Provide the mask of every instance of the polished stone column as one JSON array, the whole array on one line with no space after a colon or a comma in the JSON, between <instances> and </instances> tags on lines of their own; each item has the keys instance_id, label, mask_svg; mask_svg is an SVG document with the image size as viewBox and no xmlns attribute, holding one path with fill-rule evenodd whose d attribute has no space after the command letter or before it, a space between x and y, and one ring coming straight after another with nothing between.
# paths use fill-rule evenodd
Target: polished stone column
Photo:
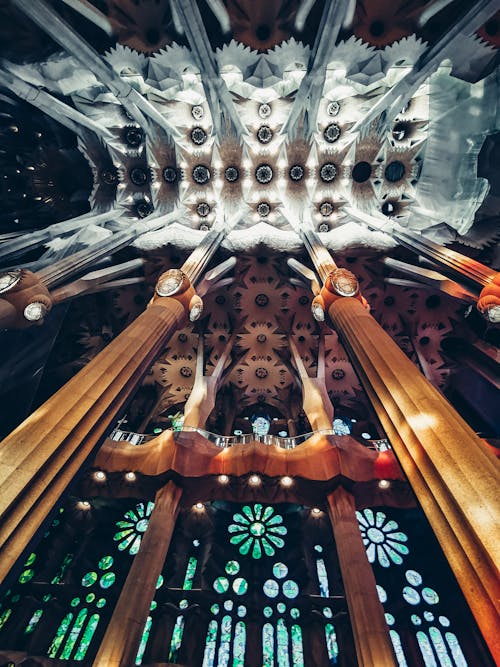
<instances>
[{"instance_id":1,"label":"polished stone column","mask_svg":"<svg viewBox=\"0 0 500 667\"><path fill-rule=\"evenodd\" d=\"M331 319L368 394L399 461L436 535L494 657L500 661L500 625L497 605L500 598L500 580L498 574L500 547L497 537L500 518L498 503L498 462L472 430L437 389L433 387L357 299L347 297L334 300L327 306Z\"/></svg>"},{"instance_id":2,"label":"polished stone column","mask_svg":"<svg viewBox=\"0 0 500 667\"><path fill-rule=\"evenodd\" d=\"M134 665L151 602L154 596L158 578L161 573L171 540L178 512L182 489L171 481L156 493L155 506L150 518L148 527L144 535L139 551L135 557L115 608L97 655L93 663L93 667L127 667Z\"/></svg>"},{"instance_id":3,"label":"polished stone column","mask_svg":"<svg viewBox=\"0 0 500 667\"><path fill-rule=\"evenodd\" d=\"M157 297L147 310L142 314L83 369L7 437L0 445L0 580L4 579L82 465L111 425L132 391L171 336L185 321L189 304L180 297Z\"/></svg>"},{"instance_id":4,"label":"polished stone column","mask_svg":"<svg viewBox=\"0 0 500 667\"><path fill-rule=\"evenodd\" d=\"M358 663L359 667L371 667L378 665L388 667L397 665L382 607L377 594L375 578L364 547L355 513L355 504L354 497L340 485L327 496L330 517L332 524L343 583L351 621Z\"/></svg>"}]
</instances>

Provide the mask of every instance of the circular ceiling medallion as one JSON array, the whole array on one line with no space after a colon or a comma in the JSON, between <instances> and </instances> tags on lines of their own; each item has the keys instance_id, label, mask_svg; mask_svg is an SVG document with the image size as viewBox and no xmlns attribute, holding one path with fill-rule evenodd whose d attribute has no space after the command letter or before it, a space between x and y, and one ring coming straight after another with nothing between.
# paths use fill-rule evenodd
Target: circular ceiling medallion
<instances>
[{"instance_id":1,"label":"circular ceiling medallion","mask_svg":"<svg viewBox=\"0 0 500 667\"><path fill-rule=\"evenodd\" d=\"M328 223L321 223L318 228L318 231L322 233L325 233L329 231L329 227Z\"/></svg>"},{"instance_id":2,"label":"circular ceiling medallion","mask_svg":"<svg viewBox=\"0 0 500 667\"><path fill-rule=\"evenodd\" d=\"M168 166L163 169L163 178L166 183L172 184L176 182L177 180L177 172L176 168L171 166Z\"/></svg>"},{"instance_id":3,"label":"circular ceiling medallion","mask_svg":"<svg viewBox=\"0 0 500 667\"><path fill-rule=\"evenodd\" d=\"M354 166L352 170L352 177L355 182L360 183L366 182L370 178L372 171L371 164L365 161L361 161Z\"/></svg>"},{"instance_id":4,"label":"circular ceiling medallion","mask_svg":"<svg viewBox=\"0 0 500 667\"><path fill-rule=\"evenodd\" d=\"M154 210L154 207L150 201L145 199L138 201L135 205L135 209L137 214L140 218L144 218L151 214Z\"/></svg>"},{"instance_id":5,"label":"circular ceiling medallion","mask_svg":"<svg viewBox=\"0 0 500 667\"><path fill-rule=\"evenodd\" d=\"M273 176L273 170L269 164L261 164L256 168L255 172L255 176L257 180L260 184L267 184L272 180Z\"/></svg>"},{"instance_id":6,"label":"circular ceiling medallion","mask_svg":"<svg viewBox=\"0 0 500 667\"><path fill-rule=\"evenodd\" d=\"M289 173L290 179L296 182L301 181L304 176L304 169L302 165L294 165L290 168Z\"/></svg>"},{"instance_id":7,"label":"circular ceiling medallion","mask_svg":"<svg viewBox=\"0 0 500 667\"><path fill-rule=\"evenodd\" d=\"M110 169L103 169L100 174L103 182L107 185L113 185L117 183L118 179L116 169L112 168Z\"/></svg>"},{"instance_id":8,"label":"circular ceiling medallion","mask_svg":"<svg viewBox=\"0 0 500 667\"><path fill-rule=\"evenodd\" d=\"M191 113L192 117L196 120L200 120L204 115L204 109L202 105L193 105L191 109Z\"/></svg>"},{"instance_id":9,"label":"circular ceiling medallion","mask_svg":"<svg viewBox=\"0 0 500 667\"><path fill-rule=\"evenodd\" d=\"M269 302L269 297L265 294L261 293L256 295L255 300L256 305L260 306L258 307L263 307L267 306Z\"/></svg>"},{"instance_id":10,"label":"circular ceiling medallion","mask_svg":"<svg viewBox=\"0 0 500 667\"><path fill-rule=\"evenodd\" d=\"M207 135L203 128L199 127L194 127L191 132L191 139L195 145L201 145L205 143L207 139Z\"/></svg>"},{"instance_id":11,"label":"circular ceiling medallion","mask_svg":"<svg viewBox=\"0 0 500 667\"><path fill-rule=\"evenodd\" d=\"M206 166L202 165L196 165L192 172L193 180L199 185L203 185L207 184L210 179L211 175L210 170Z\"/></svg>"},{"instance_id":12,"label":"circular ceiling medallion","mask_svg":"<svg viewBox=\"0 0 500 667\"><path fill-rule=\"evenodd\" d=\"M326 127L323 133L324 139L329 143L334 143L339 137L341 133L340 127L337 124L333 123Z\"/></svg>"},{"instance_id":13,"label":"circular ceiling medallion","mask_svg":"<svg viewBox=\"0 0 500 667\"><path fill-rule=\"evenodd\" d=\"M387 181L392 182L397 182L401 180L405 175L406 170L404 164L400 161L393 161L387 165L384 174Z\"/></svg>"},{"instance_id":14,"label":"circular ceiling medallion","mask_svg":"<svg viewBox=\"0 0 500 667\"><path fill-rule=\"evenodd\" d=\"M333 163L326 163L321 166L320 171L320 177L323 182L328 183L332 182L335 178L337 174L337 166Z\"/></svg>"},{"instance_id":15,"label":"circular ceiling medallion","mask_svg":"<svg viewBox=\"0 0 500 667\"><path fill-rule=\"evenodd\" d=\"M208 203L206 202L199 202L196 209L198 215L201 217L207 217L210 213L211 209Z\"/></svg>"},{"instance_id":16,"label":"circular ceiling medallion","mask_svg":"<svg viewBox=\"0 0 500 667\"><path fill-rule=\"evenodd\" d=\"M265 124L258 129L257 134L257 138L259 142L263 144L267 144L271 141L273 137L273 133L270 127Z\"/></svg>"},{"instance_id":17,"label":"circular ceiling medallion","mask_svg":"<svg viewBox=\"0 0 500 667\"><path fill-rule=\"evenodd\" d=\"M267 336L263 333L259 333L256 338L257 342L262 343L266 342L267 338Z\"/></svg>"},{"instance_id":18,"label":"circular ceiling medallion","mask_svg":"<svg viewBox=\"0 0 500 667\"><path fill-rule=\"evenodd\" d=\"M156 292L161 297L171 296L174 295L180 291L184 282L188 280L184 273L179 269L170 269L159 277L156 287Z\"/></svg>"},{"instance_id":19,"label":"circular ceiling medallion","mask_svg":"<svg viewBox=\"0 0 500 667\"><path fill-rule=\"evenodd\" d=\"M337 368L332 371L332 377L333 379L338 381L342 380L345 376L345 372L342 368Z\"/></svg>"},{"instance_id":20,"label":"circular ceiling medallion","mask_svg":"<svg viewBox=\"0 0 500 667\"><path fill-rule=\"evenodd\" d=\"M327 114L331 116L337 116L340 110L340 105L338 101L332 101L327 104Z\"/></svg>"},{"instance_id":21,"label":"circular ceiling medallion","mask_svg":"<svg viewBox=\"0 0 500 667\"><path fill-rule=\"evenodd\" d=\"M266 368L262 367L258 367L255 371L255 375L260 379L265 379L268 375L268 371Z\"/></svg>"},{"instance_id":22,"label":"circular ceiling medallion","mask_svg":"<svg viewBox=\"0 0 500 667\"><path fill-rule=\"evenodd\" d=\"M227 181L231 183L237 181L239 177L239 171L237 167L233 166L228 166L225 170L224 174Z\"/></svg>"},{"instance_id":23,"label":"circular ceiling medallion","mask_svg":"<svg viewBox=\"0 0 500 667\"><path fill-rule=\"evenodd\" d=\"M144 139L144 134L141 128L137 127L126 127L124 133L124 140L127 145L132 148L135 148L140 146Z\"/></svg>"},{"instance_id":24,"label":"circular ceiling medallion","mask_svg":"<svg viewBox=\"0 0 500 667\"><path fill-rule=\"evenodd\" d=\"M148 181L148 174L146 170L140 167L133 167L130 172L130 179L135 186L141 186L145 185Z\"/></svg>"},{"instance_id":25,"label":"circular ceiling medallion","mask_svg":"<svg viewBox=\"0 0 500 667\"><path fill-rule=\"evenodd\" d=\"M259 106L258 111L259 116L264 119L269 117L271 115L272 111L271 107L269 104L265 103Z\"/></svg>"},{"instance_id":26,"label":"circular ceiling medallion","mask_svg":"<svg viewBox=\"0 0 500 667\"><path fill-rule=\"evenodd\" d=\"M180 372L181 376L187 378L192 376L192 372L193 372L191 368L186 366L182 366L180 369Z\"/></svg>"},{"instance_id":27,"label":"circular ceiling medallion","mask_svg":"<svg viewBox=\"0 0 500 667\"><path fill-rule=\"evenodd\" d=\"M347 297L355 296L359 290L359 284L355 275L349 270L341 268L337 268L329 274L328 279L332 288L331 290L340 296Z\"/></svg>"},{"instance_id":28,"label":"circular ceiling medallion","mask_svg":"<svg viewBox=\"0 0 500 667\"><path fill-rule=\"evenodd\" d=\"M0 294L8 292L11 289L20 281L22 272L21 269L16 269L0 273Z\"/></svg>"},{"instance_id":29,"label":"circular ceiling medallion","mask_svg":"<svg viewBox=\"0 0 500 667\"><path fill-rule=\"evenodd\" d=\"M325 201L320 204L319 209L320 213L323 217L327 217L329 216L333 213L334 209L334 208L333 204L329 201Z\"/></svg>"},{"instance_id":30,"label":"circular ceiling medallion","mask_svg":"<svg viewBox=\"0 0 500 667\"><path fill-rule=\"evenodd\" d=\"M260 202L257 206L257 213L258 213L260 217L266 217L270 214L271 210L271 206L266 202Z\"/></svg>"}]
</instances>

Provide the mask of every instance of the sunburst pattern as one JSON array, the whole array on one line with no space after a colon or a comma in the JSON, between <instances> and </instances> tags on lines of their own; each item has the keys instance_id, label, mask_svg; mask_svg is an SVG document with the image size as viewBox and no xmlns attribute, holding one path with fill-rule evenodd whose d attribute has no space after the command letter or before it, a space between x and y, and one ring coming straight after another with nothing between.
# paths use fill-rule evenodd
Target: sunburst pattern
<instances>
[{"instance_id":1,"label":"sunburst pattern","mask_svg":"<svg viewBox=\"0 0 500 667\"><path fill-rule=\"evenodd\" d=\"M283 517L276 513L273 507L269 506L265 507L258 503L251 506L244 506L241 513L234 513L233 522L228 529L233 535L230 539L231 544L238 546L239 552L243 555L251 554L253 558L259 559L263 556L274 556L277 548L282 548L285 544L283 537L287 534L287 530L283 523Z\"/></svg>"},{"instance_id":2,"label":"sunburst pattern","mask_svg":"<svg viewBox=\"0 0 500 667\"><path fill-rule=\"evenodd\" d=\"M403 563L403 557L409 553L409 549L404 543L409 540L405 533L398 531L399 525L393 520L386 521L387 517L384 513L380 511L374 512L370 509L366 509L361 512L356 512L363 541L369 562L374 563L376 559L381 566L387 568L393 563L399 565Z\"/></svg>"}]
</instances>

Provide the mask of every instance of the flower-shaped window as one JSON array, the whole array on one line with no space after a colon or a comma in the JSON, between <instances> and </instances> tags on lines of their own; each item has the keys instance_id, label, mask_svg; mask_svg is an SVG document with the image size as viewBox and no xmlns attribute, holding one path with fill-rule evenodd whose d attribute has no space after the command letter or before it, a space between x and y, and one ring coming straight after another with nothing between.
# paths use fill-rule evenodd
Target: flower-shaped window
<instances>
[{"instance_id":1,"label":"flower-shaped window","mask_svg":"<svg viewBox=\"0 0 500 667\"><path fill-rule=\"evenodd\" d=\"M361 512L356 513L358 520L363 541L369 562L372 563L377 559L379 563L382 567L389 567L391 562L398 565L402 564L403 560L402 555L407 555L410 551L404 543L408 541L406 534L402 532L398 532L398 524L392 520L386 521L386 515L382 512L378 511L374 513L371 509L366 509Z\"/></svg>"},{"instance_id":2,"label":"flower-shaped window","mask_svg":"<svg viewBox=\"0 0 500 667\"><path fill-rule=\"evenodd\" d=\"M149 523L149 517L154 507L153 501L146 504L142 503L138 503L135 510L129 510L124 514L126 521L120 521L116 522L116 526L121 530L113 536L114 541L118 542L118 549L121 551L129 550L130 555L134 555L138 552L141 542L143 533L146 531Z\"/></svg>"},{"instance_id":3,"label":"flower-shaped window","mask_svg":"<svg viewBox=\"0 0 500 667\"><path fill-rule=\"evenodd\" d=\"M239 552L243 555L251 554L253 558L260 559L262 555L273 556L276 548L282 548L285 543L281 536L286 535L287 531L286 527L282 525L283 519L281 515L275 513L274 508L269 506L264 508L260 503L251 506L244 506L241 513L234 513L233 522L227 530L234 535L230 538L230 543L239 547Z\"/></svg>"}]
</instances>

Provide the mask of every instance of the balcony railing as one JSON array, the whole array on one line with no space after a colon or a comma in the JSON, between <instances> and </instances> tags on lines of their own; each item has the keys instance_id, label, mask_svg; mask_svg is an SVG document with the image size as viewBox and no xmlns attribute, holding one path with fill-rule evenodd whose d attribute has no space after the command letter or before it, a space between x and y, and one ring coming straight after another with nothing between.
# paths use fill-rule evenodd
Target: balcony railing
<instances>
[{"instance_id":1,"label":"balcony railing","mask_svg":"<svg viewBox=\"0 0 500 667\"><path fill-rule=\"evenodd\" d=\"M212 433L200 428L186 426L179 430L173 431L174 439L180 438L181 434L196 433L220 448L225 448L255 442L259 442L265 445L276 446L285 449L293 449L314 436L333 436L337 435L333 429L321 430L307 433L292 437L283 437L275 435L257 435L253 433L229 436ZM143 445L157 436L114 429L109 437L115 441L125 441L133 445ZM363 445L370 449L381 452L390 449L390 445L387 439L371 439L362 441Z\"/></svg>"}]
</instances>

